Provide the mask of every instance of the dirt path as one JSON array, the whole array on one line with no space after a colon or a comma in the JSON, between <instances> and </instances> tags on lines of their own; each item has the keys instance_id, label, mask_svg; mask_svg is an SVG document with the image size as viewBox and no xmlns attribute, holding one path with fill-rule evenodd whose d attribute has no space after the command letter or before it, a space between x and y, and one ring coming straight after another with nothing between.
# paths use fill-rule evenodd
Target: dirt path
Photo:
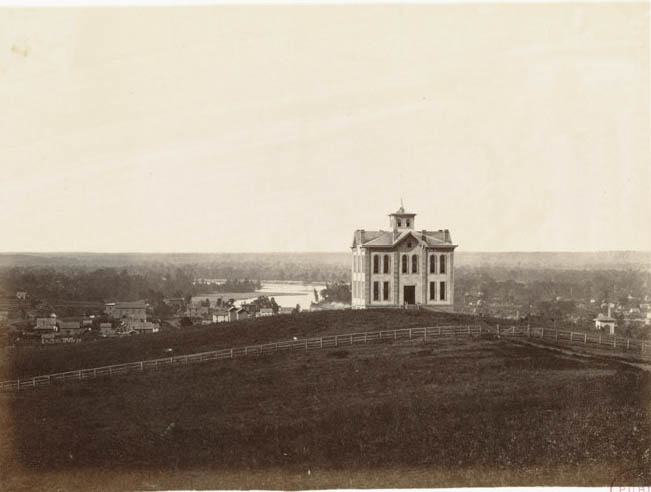
<instances>
[{"instance_id":1,"label":"dirt path","mask_svg":"<svg viewBox=\"0 0 651 492\"><path fill-rule=\"evenodd\" d=\"M586 358L619 363L641 369L648 372L651 372L651 364L639 363L626 361L603 355L583 353L571 350L549 345L521 339L512 339L504 336L504 339L508 340L512 343L517 344L527 345L559 353L570 356Z\"/></svg>"}]
</instances>

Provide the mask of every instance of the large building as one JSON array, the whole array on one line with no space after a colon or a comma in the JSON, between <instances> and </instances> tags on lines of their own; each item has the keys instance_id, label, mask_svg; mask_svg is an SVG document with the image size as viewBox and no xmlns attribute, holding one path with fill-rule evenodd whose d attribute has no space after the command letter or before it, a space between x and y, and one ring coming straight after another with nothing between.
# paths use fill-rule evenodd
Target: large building
<instances>
[{"instance_id":1,"label":"large building","mask_svg":"<svg viewBox=\"0 0 651 492\"><path fill-rule=\"evenodd\" d=\"M407 305L418 305L447 311L452 310L454 299L454 249L458 246L453 244L448 230L428 231L415 229L415 214L406 212L402 206L397 212L390 214L390 231L377 231L355 230L352 248L352 308L389 307L397 307Z\"/></svg>"},{"instance_id":2,"label":"large building","mask_svg":"<svg viewBox=\"0 0 651 492\"><path fill-rule=\"evenodd\" d=\"M141 301L123 301L115 303L106 303L104 310L107 315L114 319L121 319L126 318L134 320L146 321L146 313L147 305L145 301L139 300Z\"/></svg>"}]
</instances>

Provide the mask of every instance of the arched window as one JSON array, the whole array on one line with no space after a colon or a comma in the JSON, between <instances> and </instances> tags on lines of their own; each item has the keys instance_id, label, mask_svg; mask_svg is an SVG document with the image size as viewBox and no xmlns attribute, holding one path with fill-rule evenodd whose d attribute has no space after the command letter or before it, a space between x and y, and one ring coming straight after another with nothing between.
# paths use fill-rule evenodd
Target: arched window
<instances>
[{"instance_id":1,"label":"arched window","mask_svg":"<svg viewBox=\"0 0 651 492\"><path fill-rule=\"evenodd\" d=\"M412 255L412 273L418 273L418 255Z\"/></svg>"},{"instance_id":2,"label":"arched window","mask_svg":"<svg viewBox=\"0 0 651 492\"><path fill-rule=\"evenodd\" d=\"M374 255L373 258L373 273L377 274L378 272L379 274L379 255Z\"/></svg>"},{"instance_id":3,"label":"arched window","mask_svg":"<svg viewBox=\"0 0 651 492\"><path fill-rule=\"evenodd\" d=\"M384 255L384 261L383 268L383 272L386 274L390 273L390 259L389 255Z\"/></svg>"},{"instance_id":4,"label":"arched window","mask_svg":"<svg viewBox=\"0 0 651 492\"><path fill-rule=\"evenodd\" d=\"M398 219L397 222L398 227L401 227L402 226L401 219Z\"/></svg>"},{"instance_id":5,"label":"arched window","mask_svg":"<svg viewBox=\"0 0 651 492\"><path fill-rule=\"evenodd\" d=\"M446 266L445 255L441 255L440 258L440 264L439 273L443 274L446 273Z\"/></svg>"},{"instance_id":6,"label":"arched window","mask_svg":"<svg viewBox=\"0 0 651 492\"><path fill-rule=\"evenodd\" d=\"M436 273L436 256L434 255L430 255L429 262L429 272L432 274Z\"/></svg>"},{"instance_id":7,"label":"arched window","mask_svg":"<svg viewBox=\"0 0 651 492\"><path fill-rule=\"evenodd\" d=\"M410 227L410 220L408 219L406 219L406 226L409 227Z\"/></svg>"},{"instance_id":8,"label":"arched window","mask_svg":"<svg viewBox=\"0 0 651 492\"><path fill-rule=\"evenodd\" d=\"M408 262L407 255L403 255L402 258L402 273L408 273Z\"/></svg>"}]
</instances>

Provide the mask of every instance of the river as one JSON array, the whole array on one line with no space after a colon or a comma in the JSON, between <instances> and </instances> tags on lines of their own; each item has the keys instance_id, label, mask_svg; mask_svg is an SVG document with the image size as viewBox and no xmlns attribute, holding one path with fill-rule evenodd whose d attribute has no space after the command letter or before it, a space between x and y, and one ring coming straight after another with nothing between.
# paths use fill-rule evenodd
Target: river
<instances>
[{"instance_id":1,"label":"river","mask_svg":"<svg viewBox=\"0 0 651 492\"><path fill-rule=\"evenodd\" d=\"M325 288L325 283L307 283L283 281L262 281L262 288L250 294L238 294L232 297L238 297L234 305L239 306L242 302L246 303L251 301L262 295L273 297L278 305L284 307L294 307L298 304L302 310L309 310L311 303L315 301L314 292L315 288L320 295L321 290ZM193 297L193 302L206 299L211 299L211 303L218 298L229 298L228 293L213 293L209 294L201 294Z\"/></svg>"}]
</instances>

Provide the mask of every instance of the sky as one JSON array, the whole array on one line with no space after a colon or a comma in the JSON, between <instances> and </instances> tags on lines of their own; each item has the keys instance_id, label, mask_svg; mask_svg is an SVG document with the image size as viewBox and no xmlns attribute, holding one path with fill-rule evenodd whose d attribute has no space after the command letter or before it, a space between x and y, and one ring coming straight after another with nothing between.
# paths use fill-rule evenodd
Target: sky
<instances>
[{"instance_id":1,"label":"sky","mask_svg":"<svg viewBox=\"0 0 651 492\"><path fill-rule=\"evenodd\" d=\"M252 6L0 9L0 251L199 252L348 251L355 229L389 229L388 214L403 206L416 215L416 229L449 229L456 244L464 251L582 251L651 249L651 145L648 3L555 4Z\"/></svg>"}]
</instances>

